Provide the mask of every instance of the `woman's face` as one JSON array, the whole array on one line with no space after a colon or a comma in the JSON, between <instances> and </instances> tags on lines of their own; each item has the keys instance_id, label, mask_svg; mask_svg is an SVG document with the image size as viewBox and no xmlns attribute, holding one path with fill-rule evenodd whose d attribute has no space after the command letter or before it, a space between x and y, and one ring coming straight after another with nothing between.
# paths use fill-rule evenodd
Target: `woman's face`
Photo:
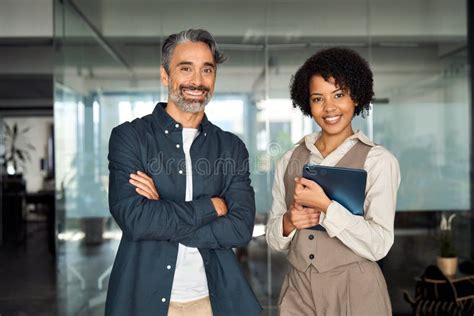
<instances>
[{"instance_id":1,"label":"woman's face","mask_svg":"<svg viewBox=\"0 0 474 316\"><path fill-rule=\"evenodd\" d=\"M351 122L354 114L355 107L355 103L350 96L350 91L341 89L335 85L335 80L331 76L326 82L321 75L316 75L311 78L309 86L310 101L311 112L312 116L316 122L321 128L323 133L329 136L336 136L347 137L353 134Z\"/></svg>"}]
</instances>

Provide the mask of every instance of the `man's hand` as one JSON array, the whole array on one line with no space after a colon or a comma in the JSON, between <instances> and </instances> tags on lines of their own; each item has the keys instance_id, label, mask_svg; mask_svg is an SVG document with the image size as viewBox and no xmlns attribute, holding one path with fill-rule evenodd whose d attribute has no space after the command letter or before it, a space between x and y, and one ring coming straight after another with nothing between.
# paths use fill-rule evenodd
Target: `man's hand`
<instances>
[{"instance_id":1,"label":"man's hand","mask_svg":"<svg viewBox=\"0 0 474 316\"><path fill-rule=\"evenodd\" d=\"M309 207L314 208L320 211L325 213L329 206L332 202L325 193L323 189L315 182L302 177L297 177L299 178L295 178L296 186L295 185L294 199L295 203Z\"/></svg>"},{"instance_id":2,"label":"man's hand","mask_svg":"<svg viewBox=\"0 0 474 316\"><path fill-rule=\"evenodd\" d=\"M217 197L212 197L211 200L216 211L219 217L227 215L228 211L228 209L225 200L221 198Z\"/></svg>"},{"instance_id":3,"label":"man's hand","mask_svg":"<svg viewBox=\"0 0 474 316\"><path fill-rule=\"evenodd\" d=\"M130 176L129 182L136 187L136 192L141 195L151 200L159 200L160 197L155 186L153 181L151 177L140 171L135 174L133 172Z\"/></svg>"},{"instance_id":4,"label":"man's hand","mask_svg":"<svg viewBox=\"0 0 474 316\"><path fill-rule=\"evenodd\" d=\"M297 203L293 203L288 211L284 214L283 219L283 232L284 236L288 236L294 229L303 229L315 226L319 224L320 214L321 212L313 208L308 207L304 207Z\"/></svg>"}]
</instances>

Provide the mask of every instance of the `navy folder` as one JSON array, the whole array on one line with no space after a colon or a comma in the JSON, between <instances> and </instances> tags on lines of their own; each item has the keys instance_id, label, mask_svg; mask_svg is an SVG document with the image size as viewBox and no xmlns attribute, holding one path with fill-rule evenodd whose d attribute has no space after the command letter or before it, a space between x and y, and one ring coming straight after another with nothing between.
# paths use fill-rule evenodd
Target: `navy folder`
<instances>
[{"instance_id":1,"label":"navy folder","mask_svg":"<svg viewBox=\"0 0 474 316\"><path fill-rule=\"evenodd\" d=\"M303 168L303 177L310 180L314 181L319 184L330 199L336 201L350 211L352 214L362 216L364 215L363 204L364 206L367 173L364 169L357 169L337 167L331 167L312 164L306 164ZM319 224L318 226L310 228L312 229L324 230Z\"/></svg>"}]
</instances>

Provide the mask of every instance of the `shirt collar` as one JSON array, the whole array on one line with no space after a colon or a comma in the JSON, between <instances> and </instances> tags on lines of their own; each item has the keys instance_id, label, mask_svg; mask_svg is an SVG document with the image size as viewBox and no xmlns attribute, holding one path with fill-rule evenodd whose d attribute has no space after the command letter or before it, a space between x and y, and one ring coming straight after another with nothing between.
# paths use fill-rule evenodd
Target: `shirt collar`
<instances>
[{"instance_id":1,"label":"shirt collar","mask_svg":"<svg viewBox=\"0 0 474 316\"><path fill-rule=\"evenodd\" d=\"M315 144L316 140L320 137L321 133L322 132L317 132L305 136L297 143L300 144L304 142L305 142L306 147L311 151L317 151ZM371 141L362 131L358 130L354 133L354 134L350 136L345 140L341 146L348 142L348 141L352 142L354 140L358 140L372 147L376 145L376 144Z\"/></svg>"},{"instance_id":2,"label":"shirt collar","mask_svg":"<svg viewBox=\"0 0 474 316\"><path fill-rule=\"evenodd\" d=\"M367 137L362 131L358 130L354 133L354 134L347 138L350 139L356 139L372 147L377 145Z\"/></svg>"},{"instance_id":3,"label":"shirt collar","mask_svg":"<svg viewBox=\"0 0 474 316\"><path fill-rule=\"evenodd\" d=\"M167 130L172 130L173 128L177 129L182 130L182 125L178 122L173 119L165 110L167 103L165 102L159 102L155 107L153 111L152 115L160 128L164 131ZM212 125L207 117L205 113L201 122L197 128L199 132L208 132Z\"/></svg>"}]
</instances>

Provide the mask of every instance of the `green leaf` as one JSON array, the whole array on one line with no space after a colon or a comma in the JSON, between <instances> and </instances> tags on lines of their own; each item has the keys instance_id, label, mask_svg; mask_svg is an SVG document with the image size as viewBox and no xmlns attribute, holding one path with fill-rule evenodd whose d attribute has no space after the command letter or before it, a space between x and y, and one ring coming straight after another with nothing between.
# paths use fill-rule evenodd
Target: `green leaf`
<instances>
[{"instance_id":1,"label":"green leaf","mask_svg":"<svg viewBox=\"0 0 474 316\"><path fill-rule=\"evenodd\" d=\"M25 158L21 150L17 149L16 152L16 153L20 160L24 162L25 160Z\"/></svg>"},{"instance_id":2,"label":"green leaf","mask_svg":"<svg viewBox=\"0 0 474 316\"><path fill-rule=\"evenodd\" d=\"M6 134L11 137L11 136L13 133L11 127L7 124L5 123Z\"/></svg>"},{"instance_id":3,"label":"green leaf","mask_svg":"<svg viewBox=\"0 0 474 316\"><path fill-rule=\"evenodd\" d=\"M20 131L20 134L23 134L29 131L30 129L30 127L27 127L23 129Z\"/></svg>"},{"instance_id":4,"label":"green leaf","mask_svg":"<svg viewBox=\"0 0 474 316\"><path fill-rule=\"evenodd\" d=\"M36 150L36 149L33 145L28 143L26 146L30 149L32 150Z\"/></svg>"},{"instance_id":5,"label":"green leaf","mask_svg":"<svg viewBox=\"0 0 474 316\"><path fill-rule=\"evenodd\" d=\"M26 160L28 160L30 163L31 161L31 157L28 151L23 151L24 156L25 154Z\"/></svg>"}]
</instances>

